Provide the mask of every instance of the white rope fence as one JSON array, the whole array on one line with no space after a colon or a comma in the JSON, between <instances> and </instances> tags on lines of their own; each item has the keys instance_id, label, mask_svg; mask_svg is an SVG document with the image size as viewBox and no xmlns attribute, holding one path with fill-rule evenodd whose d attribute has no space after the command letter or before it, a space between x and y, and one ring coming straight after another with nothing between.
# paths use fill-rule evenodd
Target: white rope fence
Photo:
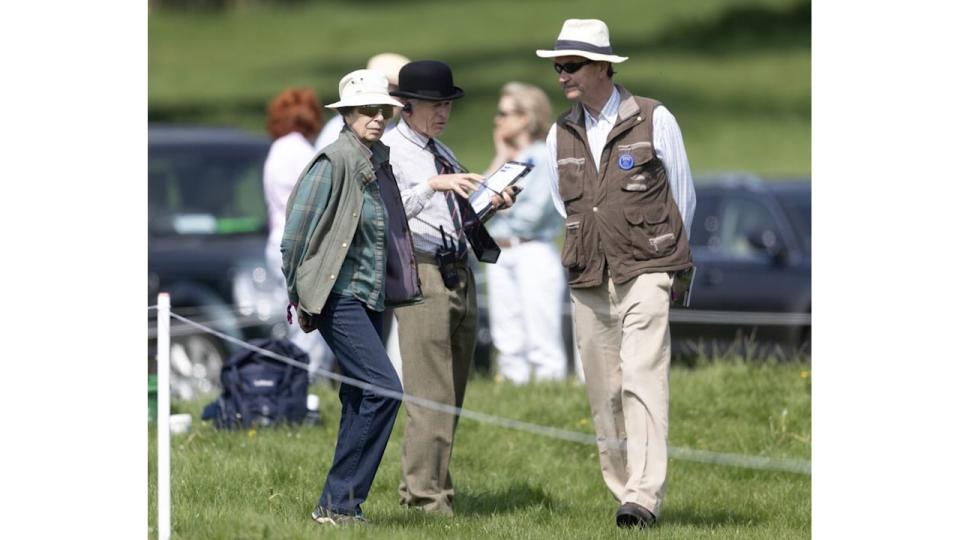
<instances>
[{"instance_id":1,"label":"white rope fence","mask_svg":"<svg viewBox=\"0 0 960 540\"><path fill-rule=\"evenodd\" d=\"M599 440L591 434L566 430L498 416L433 401L409 394L398 392L330 371L322 369L315 369L318 375L383 396L442 412L505 428L546 436L551 438L584 444L597 445ZM806 460L777 458L707 451L685 448L669 447L669 455L676 459L755 469L810 474L811 470L810 462ZM253 345L192 320L171 311L170 316L203 332L214 335L223 340L301 369L308 369L308 365L293 359ZM604 443L610 446L622 447L626 441L610 441Z\"/></svg>"},{"instance_id":2,"label":"white rope fence","mask_svg":"<svg viewBox=\"0 0 960 540\"><path fill-rule=\"evenodd\" d=\"M147 311L157 309L158 408L157 412L158 510L158 540L169 540L171 530L170 489L170 432L169 428L170 396L169 380L170 368L170 339L171 335L170 318L174 318L200 331L214 335L223 340L295 367L307 370L309 365L253 345L170 311L170 301L168 293L159 293L157 305L149 306ZM600 441L594 436L586 433L571 431L493 415L437 402L388 389L323 369L316 369L319 375L383 396L454 415L501 427L587 445L597 445ZM686 448L670 447L668 451L670 458L711 464L771 471L777 471L810 475L811 463L807 460L777 458L716 452ZM622 447L626 441L603 441L606 446Z\"/></svg>"}]
</instances>

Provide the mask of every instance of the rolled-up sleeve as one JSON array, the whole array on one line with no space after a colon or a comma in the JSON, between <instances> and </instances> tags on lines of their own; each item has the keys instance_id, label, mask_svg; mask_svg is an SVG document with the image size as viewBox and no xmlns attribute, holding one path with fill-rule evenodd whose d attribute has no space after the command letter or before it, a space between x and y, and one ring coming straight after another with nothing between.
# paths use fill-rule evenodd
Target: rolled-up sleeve
<instances>
[{"instance_id":1,"label":"rolled-up sleeve","mask_svg":"<svg viewBox=\"0 0 960 540\"><path fill-rule=\"evenodd\" d=\"M675 118L666 107L660 106L654 110L653 118L654 126L653 130L654 146L658 155L665 167L672 195L681 215L685 230L688 238L696 205L696 195L691 172L680 129Z\"/></svg>"},{"instance_id":2,"label":"rolled-up sleeve","mask_svg":"<svg viewBox=\"0 0 960 540\"><path fill-rule=\"evenodd\" d=\"M553 203L558 213L566 219L565 206L559 192L557 154L557 142L556 125L554 122L549 131L545 142L547 150L547 158L546 171L551 191Z\"/></svg>"},{"instance_id":3,"label":"rolled-up sleeve","mask_svg":"<svg viewBox=\"0 0 960 540\"><path fill-rule=\"evenodd\" d=\"M332 167L327 159L321 158L312 164L298 181L291 194L287 204L286 222L281 242L282 270L286 281L289 301L293 303L299 303L299 297L296 290L296 272L304 257L311 237L321 216L328 205L332 184Z\"/></svg>"}]
</instances>

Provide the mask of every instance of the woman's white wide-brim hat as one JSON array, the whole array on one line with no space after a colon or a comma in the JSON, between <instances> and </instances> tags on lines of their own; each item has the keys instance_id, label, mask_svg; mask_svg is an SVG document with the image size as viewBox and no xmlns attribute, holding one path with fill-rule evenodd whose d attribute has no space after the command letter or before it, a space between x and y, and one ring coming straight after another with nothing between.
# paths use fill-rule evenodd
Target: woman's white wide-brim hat
<instances>
[{"instance_id":1,"label":"woman's white wide-brim hat","mask_svg":"<svg viewBox=\"0 0 960 540\"><path fill-rule=\"evenodd\" d=\"M614 55L609 40L609 32L607 26L603 21L595 19L568 19L564 23L559 35L552 50L537 50L536 55L542 58L553 58L563 56L580 56L591 60L618 63L625 61L629 58Z\"/></svg>"},{"instance_id":2,"label":"woman's white wide-brim hat","mask_svg":"<svg viewBox=\"0 0 960 540\"><path fill-rule=\"evenodd\" d=\"M387 76L380 71L368 69L360 69L352 72L344 76L339 82L339 101L326 106L326 108L335 109L345 107L352 107L374 105L389 105L402 108L403 104L389 95Z\"/></svg>"}]
</instances>

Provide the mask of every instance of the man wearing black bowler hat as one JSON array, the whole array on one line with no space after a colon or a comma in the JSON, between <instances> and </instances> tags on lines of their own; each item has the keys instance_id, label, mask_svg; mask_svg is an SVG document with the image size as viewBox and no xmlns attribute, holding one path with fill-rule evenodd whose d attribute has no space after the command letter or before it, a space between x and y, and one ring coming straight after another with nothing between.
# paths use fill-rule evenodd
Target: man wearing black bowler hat
<instances>
[{"instance_id":1,"label":"man wearing black bowler hat","mask_svg":"<svg viewBox=\"0 0 960 540\"><path fill-rule=\"evenodd\" d=\"M451 150L436 139L446 128L453 100L463 97L464 91L454 85L450 66L439 61L414 61L400 69L398 89L389 93L405 104L397 128L383 136L383 142L391 148L390 161L398 183L411 230L424 303L395 310L398 324L404 390L407 394L458 407L462 406L467 380L473 359L477 326L477 302L474 276L467 262L467 242L463 229L464 220L462 199L478 188L483 176L468 173L460 166ZM458 417L407 403L400 492L401 504L428 512L452 515L454 490L449 468ZM494 202L510 207L512 190Z\"/></svg>"},{"instance_id":2,"label":"man wearing black bowler hat","mask_svg":"<svg viewBox=\"0 0 960 540\"><path fill-rule=\"evenodd\" d=\"M595 19L566 19L553 48L535 51L538 57L551 59L565 97L575 103L551 128L545 141L553 162L547 167L557 211L567 219L562 261L568 270L577 339L598 443L602 477L620 505L615 516L619 527L649 527L660 513L666 485L668 454L667 437L670 353L669 308L687 278L693 263L688 243L688 233L697 200L680 130L673 115L659 101L633 95L612 80L613 66L629 59L613 53L606 23Z\"/></svg>"}]
</instances>

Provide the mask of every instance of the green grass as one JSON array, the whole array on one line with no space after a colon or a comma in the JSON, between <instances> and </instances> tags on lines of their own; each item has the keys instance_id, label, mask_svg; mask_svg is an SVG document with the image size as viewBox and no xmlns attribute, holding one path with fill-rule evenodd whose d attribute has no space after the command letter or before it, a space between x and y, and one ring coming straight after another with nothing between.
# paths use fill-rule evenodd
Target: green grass
<instances>
[{"instance_id":1,"label":"green grass","mask_svg":"<svg viewBox=\"0 0 960 540\"><path fill-rule=\"evenodd\" d=\"M445 138L468 169L483 170L493 153L490 130L500 86L511 79L534 83L547 90L557 114L569 106L560 93L550 63L533 55L535 49L551 46L565 18L598 17L609 23L614 50L631 59L617 67L615 79L633 92L662 100L677 117L683 132L691 165L695 172L736 169L767 175L802 175L810 173L810 4L808 0L690 0L678 2L594 0L587 10L582 0L532 1L363 1L349 2L303 2L280 8L256 5L223 13L153 11L148 20L149 119L158 121L218 123L263 132L265 104L285 86L307 85L316 89L325 104L336 100L338 79L378 52L395 51L415 59L436 58L452 64L456 82L468 95L457 103Z\"/></svg>"},{"instance_id":2,"label":"green grass","mask_svg":"<svg viewBox=\"0 0 960 540\"><path fill-rule=\"evenodd\" d=\"M618 530L612 522L616 504L601 481L595 446L564 442L464 420L458 432L452 468L457 491L454 518L428 516L399 507L397 491L403 418L402 411L364 510L374 527L337 531L338 536L362 538L627 538L636 532ZM321 490L334 448L339 407L335 392L327 386L316 386L326 416L324 426L269 429L246 432L218 432L198 420L204 402L176 403L175 409L193 414L194 428L192 434L172 437L173 538L206 539L317 538L322 532L308 517ZM810 460L811 439L809 363L750 363L725 361L705 363L694 368L674 367L671 376L670 446L772 457ZM648 536L659 538L810 538L810 475L745 469L670 459L668 492L659 524ZM591 434L593 430L584 389L574 382L518 387L478 378L469 385L465 408ZM156 537L155 429L150 431L150 537Z\"/></svg>"}]
</instances>

